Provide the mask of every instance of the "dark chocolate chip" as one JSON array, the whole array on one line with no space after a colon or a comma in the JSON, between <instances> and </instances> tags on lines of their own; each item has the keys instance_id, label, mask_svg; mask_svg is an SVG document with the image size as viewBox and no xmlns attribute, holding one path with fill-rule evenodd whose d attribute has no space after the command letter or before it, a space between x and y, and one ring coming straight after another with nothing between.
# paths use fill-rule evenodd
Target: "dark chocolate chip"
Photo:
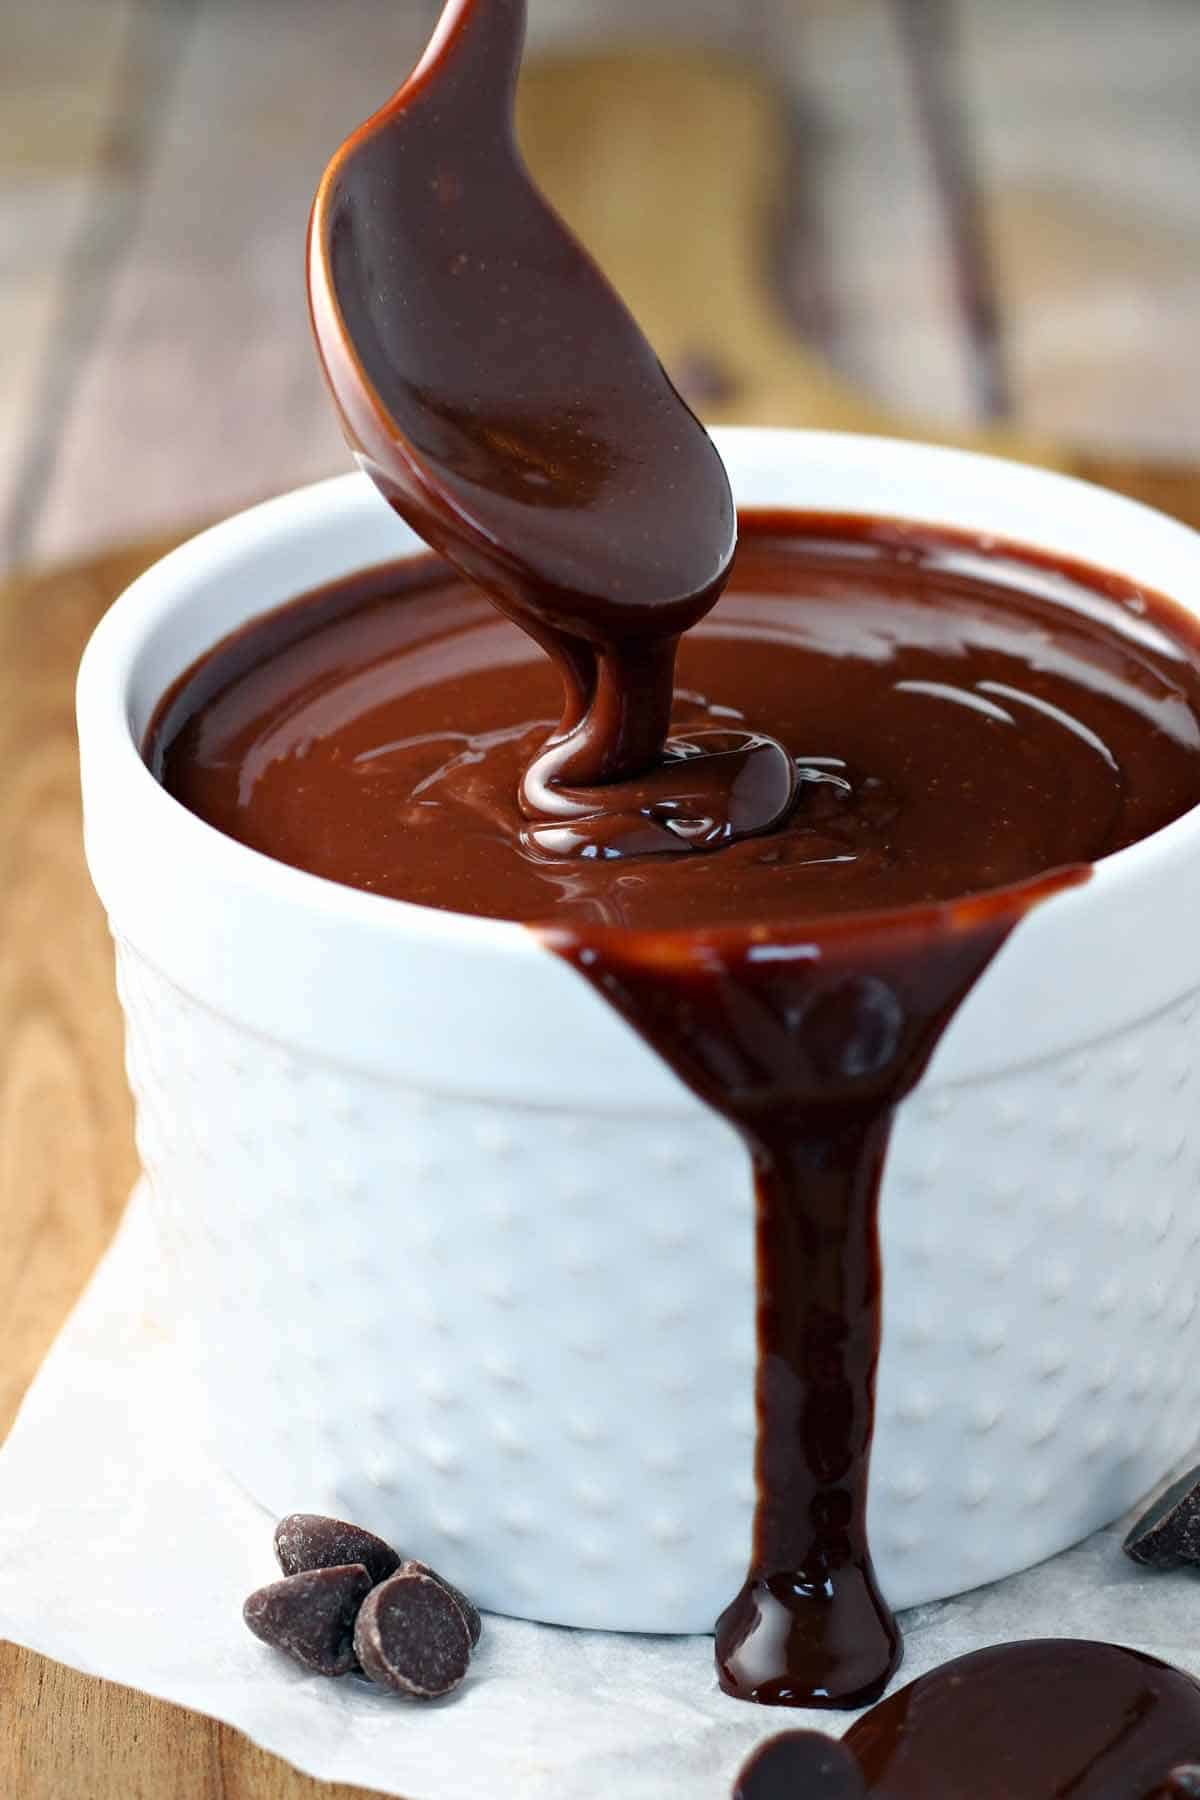
<instances>
[{"instance_id":1,"label":"dark chocolate chip","mask_svg":"<svg viewBox=\"0 0 1200 1800\"><path fill-rule=\"evenodd\" d=\"M867 1789L857 1759L840 1742L816 1731L802 1730L783 1733L768 1740L747 1760L735 1782L732 1800L865 1800Z\"/></svg>"},{"instance_id":2,"label":"dark chocolate chip","mask_svg":"<svg viewBox=\"0 0 1200 1800\"><path fill-rule=\"evenodd\" d=\"M355 1620L372 1587L371 1575L361 1563L300 1572L258 1590L247 1599L242 1610L245 1622L256 1636L311 1671L328 1676L342 1676L357 1667L354 1645Z\"/></svg>"},{"instance_id":3,"label":"dark chocolate chip","mask_svg":"<svg viewBox=\"0 0 1200 1800\"><path fill-rule=\"evenodd\" d=\"M1200 1564L1200 1468L1195 1468L1175 1482L1148 1510L1131 1529L1124 1540L1123 1549L1135 1562L1152 1568L1165 1569L1184 1564Z\"/></svg>"},{"instance_id":4,"label":"dark chocolate chip","mask_svg":"<svg viewBox=\"0 0 1200 1800\"><path fill-rule=\"evenodd\" d=\"M401 1566L401 1572L423 1574L438 1582L458 1604L466 1621L472 1647L478 1644L482 1630L482 1620L478 1609L465 1594L428 1565L414 1559L408 1559Z\"/></svg>"},{"instance_id":5,"label":"dark chocolate chip","mask_svg":"<svg viewBox=\"0 0 1200 1800\"><path fill-rule=\"evenodd\" d=\"M277 1558L285 1576L307 1571L359 1563L367 1569L373 1584L384 1581L399 1568L402 1559L389 1545L366 1530L346 1522L321 1516L300 1513L283 1517L276 1529L274 1541Z\"/></svg>"},{"instance_id":6,"label":"dark chocolate chip","mask_svg":"<svg viewBox=\"0 0 1200 1800\"><path fill-rule=\"evenodd\" d=\"M448 1693L462 1681L469 1664L471 1652L470 1632L461 1607L441 1582L424 1573L403 1571L373 1589L359 1610L353 1644L364 1673L376 1682L410 1698L432 1699Z\"/></svg>"}]
</instances>

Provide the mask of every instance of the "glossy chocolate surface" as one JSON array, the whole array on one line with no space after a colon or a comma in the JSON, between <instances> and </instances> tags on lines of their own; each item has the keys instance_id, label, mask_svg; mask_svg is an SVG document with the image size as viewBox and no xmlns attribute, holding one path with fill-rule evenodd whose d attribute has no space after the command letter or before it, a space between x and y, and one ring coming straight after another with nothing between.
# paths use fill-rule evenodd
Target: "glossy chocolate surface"
<instances>
[{"instance_id":1,"label":"glossy chocolate surface","mask_svg":"<svg viewBox=\"0 0 1200 1800\"><path fill-rule=\"evenodd\" d=\"M531 182L514 141L512 107L525 21L524 0L451 0L423 62L388 104L346 141L318 191L310 237L309 284L318 347L348 435L380 490L430 543L478 583L554 657L562 683L557 728L520 775L526 823L547 853L572 853L582 843L633 853L681 854L699 841L670 828L680 803L707 774L665 755L677 636L707 612L724 585L736 538L728 476L707 435L680 398L623 302ZM785 815L793 797L792 766L778 749L725 731L717 744L709 807L731 801L713 842L769 828Z\"/></svg>"},{"instance_id":2,"label":"glossy chocolate surface","mask_svg":"<svg viewBox=\"0 0 1200 1800\"><path fill-rule=\"evenodd\" d=\"M1200 800L1200 629L1177 608L1114 579L928 528L822 515L745 514L734 574L720 606L682 641L671 728L680 741L701 728L776 737L797 763L800 798L785 830L705 856L655 859L544 856L522 839L519 776L556 722L556 675L545 655L474 588L432 557L363 573L247 627L176 684L148 734L152 765L183 803L230 835L284 862L374 892L464 912L528 921L661 928L772 925L952 900L1100 857L1146 836Z\"/></svg>"},{"instance_id":3,"label":"glossy chocolate surface","mask_svg":"<svg viewBox=\"0 0 1200 1800\"><path fill-rule=\"evenodd\" d=\"M1200 1686L1189 1676L1156 1659L1125 1648L1083 1640L1051 1639L999 1646L954 1660L900 1690L853 1724L842 1741L863 1770L866 1794L879 1800L1071 1800L1165 1800L1197 1791L1195 1763L1200 1754Z\"/></svg>"}]
</instances>

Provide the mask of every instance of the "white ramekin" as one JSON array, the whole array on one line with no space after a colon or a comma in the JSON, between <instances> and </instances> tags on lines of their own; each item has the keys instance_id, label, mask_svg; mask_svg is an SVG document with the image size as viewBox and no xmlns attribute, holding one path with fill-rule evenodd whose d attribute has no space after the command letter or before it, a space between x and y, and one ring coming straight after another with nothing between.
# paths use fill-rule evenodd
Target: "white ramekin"
<instances>
[{"instance_id":1,"label":"white ramekin","mask_svg":"<svg viewBox=\"0 0 1200 1800\"><path fill-rule=\"evenodd\" d=\"M418 546L362 477L349 476L273 501L200 536L142 575L102 621L83 659L78 694L88 861L115 934L141 1152L177 1267L177 1304L205 1376L226 1465L271 1510L325 1510L361 1521L442 1568L488 1608L565 1624L670 1632L706 1630L743 1577L752 1509L754 1330L752 1193L745 1152L580 977L516 925L449 915L358 893L270 861L201 824L154 783L138 752L151 711L168 684L230 629L299 592ZM1200 1267L1200 1062L1193 1049L1200 994L1200 812L1100 864L1088 885L1054 896L1022 922L954 1021L896 1129L881 1201L886 1300L869 1520L884 1589L899 1607L949 1594L1035 1562L1119 1514L1191 1444L1200 1414L1195 1318ZM966 527L1101 564L1190 604L1200 592L1200 537L1137 504L1060 476L959 452L822 433L719 433L739 503L893 515Z\"/></svg>"}]
</instances>

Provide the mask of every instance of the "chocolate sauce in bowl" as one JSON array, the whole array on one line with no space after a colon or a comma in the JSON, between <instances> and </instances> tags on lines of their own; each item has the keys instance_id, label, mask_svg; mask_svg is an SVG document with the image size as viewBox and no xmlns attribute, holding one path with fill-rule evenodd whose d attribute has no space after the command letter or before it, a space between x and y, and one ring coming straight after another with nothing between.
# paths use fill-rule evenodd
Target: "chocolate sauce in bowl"
<instances>
[{"instance_id":1,"label":"chocolate sauce in bowl","mask_svg":"<svg viewBox=\"0 0 1200 1800\"><path fill-rule=\"evenodd\" d=\"M367 891L460 912L544 924L663 931L725 927L779 927L945 903L1029 880L1057 866L1087 864L1154 833L1200 801L1200 626L1174 604L1103 572L930 526L843 515L754 511L742 514L736 563L719 606L681 641L670 729L678 739L722 727L777 738L795 764L800 797L784 829L701 856L660 859L540 856L522 837L518 777L556 717L557 679L550 660L474 586L432 555L364 571L253 621L188 670L162 702L146 737L152 767L184 804L229 835L273 858Z\"/></svg>"},{"instance_id":2,"label":"chocolate sauce in bowl","mask_svg":"<svg viewBox=\"0 0 1200 1800\"><path fill-rule=\"evenodd\" d=\"M872 1576L865 1516L879 1322L878 1190L894 1110L919 1077L956 1006L1030 903L1200 802L1200 649L1195 628L1167 602L1099 572L928 527L806 514L746 514L726 594L680 645L671 736L732 727L783 745L796 770L798 798L782 828L697 857L551 856L523 836L519 774L554 720L555 676L548 659L470 585L433 558L365 574L266 616L216 649L165 698L147 740L151 765L185 806L253 848L327 878L428 905L524 921L598 989L749 1145L758 1190L758 1501L746 1583L720 1622L718 1673L731 1691L769 1703L860 1705L879 1693L898 1661L898 1634Z\"/></svg>"}]
</instances>

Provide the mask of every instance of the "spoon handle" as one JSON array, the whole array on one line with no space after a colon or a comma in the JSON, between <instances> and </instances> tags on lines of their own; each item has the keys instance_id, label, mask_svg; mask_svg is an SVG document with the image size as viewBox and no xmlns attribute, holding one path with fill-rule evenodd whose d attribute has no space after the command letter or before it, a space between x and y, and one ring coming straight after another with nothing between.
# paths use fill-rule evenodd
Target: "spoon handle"
<instances>
[{"instance_id":1,"label":"spoon handle","mask_svg":"<svg viewBox=\"0 0 1200 1800\"><path fill-rule=\"evenodd\" d=\"M447 0L428 45L413 73L383 110L387 112L405 105L419 96L436 75L439 85L452 80L457 87L469 87L482 107L499 107L506 122L511 117L526 28L526 0Z\"/></svg>"}]
</instances>

